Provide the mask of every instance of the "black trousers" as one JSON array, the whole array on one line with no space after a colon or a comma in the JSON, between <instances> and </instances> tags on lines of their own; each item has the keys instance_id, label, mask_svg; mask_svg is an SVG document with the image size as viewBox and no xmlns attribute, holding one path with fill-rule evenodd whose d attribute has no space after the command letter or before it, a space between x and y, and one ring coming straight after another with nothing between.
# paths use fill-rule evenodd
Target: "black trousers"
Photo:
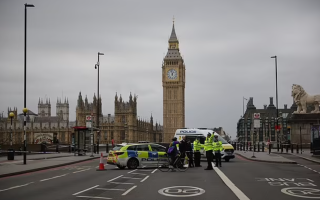
<instances>
[{"instance_id":1,"label":"black trousers","mask_svg":"<svg viewBox=\"0 0 320 200\"><path fill-rule=\"evenodd\" d=\"M221 166L221 153L219 152L215 152L215 162L217 167L220 166Z\"/></svg>"},{"instance_id":2,"label":"black trousers","mask_svg":"<svg viewBox=\"0 0 320 200\"><path fill-rule=\"evenodd\" d=\"M195 151L194 154L194 160L196 168L198 166L200 166L200 160L201 156L200 151Z\"/></svg>"},{"instance_id":3,"label":"black trousers","mask_svg":"<svg viewBox=\"0 0 320 200\"><path fill-rule=\"evenodd\" d=\"M208 165L207 169L213 169L212 164L213 154L213 150L208 150L210 151L206 151L206 156Z\"/></svg>"},{"instance_id":4,"label":"black trousers","mask_svg":"<svg viewBox=\"0 0 320 200\"><path fill-rule=\"evenodd\" d=\"M194 152L188 152L187 154L189 161L189 167L194 167L193 153Z\"/></svg>"}]
</instances>

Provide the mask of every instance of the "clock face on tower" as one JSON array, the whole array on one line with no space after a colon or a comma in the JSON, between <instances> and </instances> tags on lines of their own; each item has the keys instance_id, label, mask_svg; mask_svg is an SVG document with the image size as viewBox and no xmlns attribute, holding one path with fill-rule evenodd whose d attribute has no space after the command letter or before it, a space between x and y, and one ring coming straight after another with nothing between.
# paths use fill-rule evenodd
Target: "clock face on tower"
<instances>
[{"instance_id":1,"label":"clock face on tower","mask_svg":"<svg viewBox=\"0 0 320 200\"><path fill-rule=\"evenodd\" d=\"M178 79L177 78L177 71L174 69L170 69L169 71L168 69L167 76L168 78L172 80Z\"/></svg>"}]
</instances>

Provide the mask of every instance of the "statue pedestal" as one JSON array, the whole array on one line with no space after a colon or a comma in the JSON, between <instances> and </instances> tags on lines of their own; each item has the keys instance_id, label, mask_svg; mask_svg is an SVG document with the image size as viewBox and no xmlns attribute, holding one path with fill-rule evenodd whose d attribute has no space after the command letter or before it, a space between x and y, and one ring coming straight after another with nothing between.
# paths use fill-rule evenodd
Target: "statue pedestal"
<instances>
[{"instance_id":1,"label":"statue pedestal","mask_svg":"<svg viewBox=\"0 0 320 200\"><path fill-rule=\"evenodd\" d=\"M320 124L320 113L309 113L305 114L292 114L290 118L288 120L288 124L291 128L291 143L296 144L302 145L303 148L307 148L310 149L311 143L315 144L315 146L318 142L313 138L315 133L312 129L314 125ZM318 139L319 141L319 128L318 126L317 133ZM319 151L320 149L320 142L319 144Z\"/></svg>"}]
</instances>

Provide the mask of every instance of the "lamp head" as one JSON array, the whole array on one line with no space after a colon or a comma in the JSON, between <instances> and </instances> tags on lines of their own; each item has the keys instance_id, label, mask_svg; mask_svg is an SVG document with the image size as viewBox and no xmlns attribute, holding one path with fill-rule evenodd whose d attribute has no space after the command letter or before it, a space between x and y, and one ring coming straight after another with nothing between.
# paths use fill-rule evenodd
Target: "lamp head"
<instances>
[{"instance_id":1,"label":"lamp head","mask_svg":"<svg viewBox=\"0 0 320 200\"><path fill-rule=\"evenodd\" d=\"M10 112L9 117L12 118L15 116L13 112Z\"/></svg>"},{"instance_id":2,"label":"lamp head","mask_svg":"<svg viewBox=\"0 0 320 200\"><path fill-rule=\"evenodd\" d=\"M23 108L23 113L27 113L28 111L28 109L27 108Z\"/></svg>"}]
</instances>

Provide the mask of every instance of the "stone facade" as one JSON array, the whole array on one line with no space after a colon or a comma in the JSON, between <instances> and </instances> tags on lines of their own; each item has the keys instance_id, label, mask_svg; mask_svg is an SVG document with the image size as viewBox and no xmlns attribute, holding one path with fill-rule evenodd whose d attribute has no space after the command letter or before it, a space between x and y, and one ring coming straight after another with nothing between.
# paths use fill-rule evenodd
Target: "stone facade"
<instances>
[{"instance_id":1,"label":"stone facade","mask_svg":"<svg viewBox=\"0 0 320 200\"><path fill-rule=\"evenodd\" d=\"M242 142L245 143L249 142L254 143L254 133L256 133L255 142L265 142L269 141L272 143L283 142L289 142L294 144L298 144L302 143L305 147L309 147L311 140L311 136L312 124L319 124L320 114L316 113L312 114L293 114L297 110L297 106L294 101L292 105L289 109L285 103L284 108L278 108L278 123L280 126L280 130L278 131L275 130L277 114L277 110L275 105L273 103L273 97L270 97L270 102L268 106L265 104L263 109L258 109L254 106L253 101L252 96L248 101L246 110L244 116L239 119L237 123L237 134L238 142ZM254 127L253 113L260 113L260 128L256 129ZM307 112L310 113L315 107L311 105L307 107ZM301 126L301 132L299 131Z\"/></svg>"},{"instance_id":2,"label":"stone facade","mask_svg":"<svg viewBox=\"0 0 320 200\"><path fill-rule=\"evenodd\" d=\"M253 143L254 141L259 142L267 142L265 141L275 142L279 140L283 141L290 140L290 133L288 133L288 128L291 128L288 125L288 120L291 116L293 112L296 108L296 104L295 106L294 102L290 108L285 104L283 108L278 109L278 117L282 116L284 118L279 119L279 125L281 125L281 129L277 132L275 129L277 115L277 111L276 107L273 102L273 97L270 97L270 101L268 106L265 104L263 109L258 109L254 106L253 101L253 97L250 97L249 101L248 101L244 115L238 120L237 125L237 137L239 142L245 142L243 143L249 142ZM260 128L256 129L254 127L253 113L260 113ZM254 139L255 133L256 137Z\"/></svg>"},{"instance_id":3,"label":"stone facade","mask_svg":"<svg viewBox=\"0 0 320 200\"><path fill-rule=\"evenodd\" d=\"M170 38L168 42L169 44L167 55L165 57L162 66L162 73L163 95L163 116L164 138L164 142L170 142L175 133L176 129L183 128L185 127L185 82L186 78L185 69L185 64L179 50L179 42L176 35L175 30L174 23L173 26Z\"/></svg>"},{"instance_id":4,"label":"stone facade","mask_svg":"<svg viewBox=\"0 0 320 200\"><path fill-rule=\"evenodd\" d=\"M38 106L38 114L36 114L30 110L28 110L26 120L26 128L27 144L38 144L42 142L46 139L46 143L50 144L59 141L60 144L66 143L70 143L70 135L72 131L71 125L73 125L69 120L69 104L67 98L63 101L58 99L56 104L57 116L51 116L51 106L50 99L46 99L45 101L39 99ZM23 128L23 117L24 117L23 113L18 114L17 108L8 108L7 116L0 116L0 144L10 144L11 120L8 113L13 112L15 115L12 121L12 126L13 144L23 144L23 137L24 133Z\"/></svg>"},{"instance_id":5,"label":"stone facade","mask_svg":"<svg viewBox=\"0 0 320 200\"><path fill-rule=\"evenodd\" d=\"M153 116L150 117L150 121L138 119L137 112L137 95L132 96L130 93L128 102L123 101L122 97L116 94L114 103L115 107L115 111L114 115L109 114L105 116L102 113L102 103L99 107L101 115L99 117L100 139L99 143L103 144L110 143L112 139L117 143L128 142L148 141L151 142L162 142L162 126L156 122L154 125ZM95 96L93 98L93 102L89 104L87 96L83 102L81 92L80 91L78 99L78 103L76 111L76 126L86 126L85 120L87 115L91 115L96 116L96 106L97 100ZM94 118L95 123L93 124L94 128L96 123L97 118ZM97 138L97 132L95 132L93 137Z\"/></svg>"}]
</instances>

